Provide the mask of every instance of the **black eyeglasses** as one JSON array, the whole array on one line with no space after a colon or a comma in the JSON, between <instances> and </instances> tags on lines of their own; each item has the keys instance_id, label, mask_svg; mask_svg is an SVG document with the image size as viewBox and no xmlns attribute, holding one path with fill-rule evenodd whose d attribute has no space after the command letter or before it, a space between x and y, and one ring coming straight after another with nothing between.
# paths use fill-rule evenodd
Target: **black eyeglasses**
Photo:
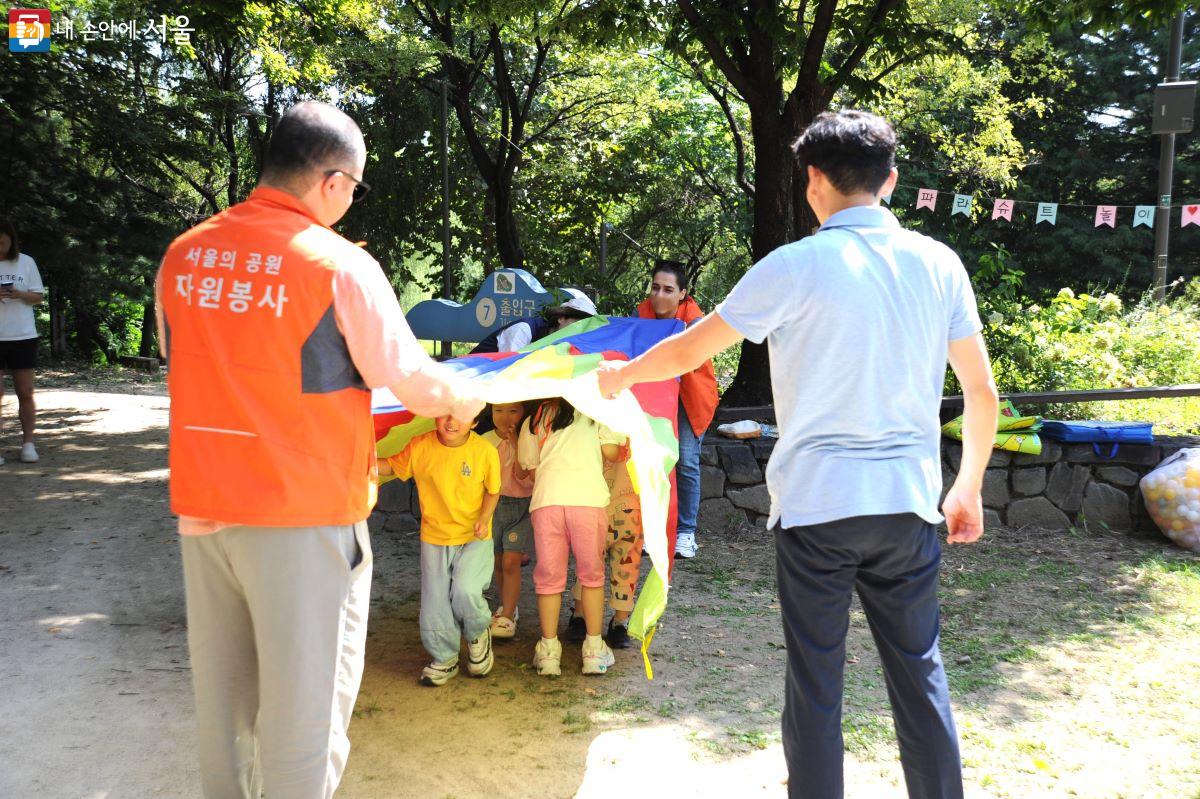
<instances>
[{"instance_id":1,"label":"black eyeglasses","mask_svg":"<svg viewBox=\"0 0 1200 799\"><path fill-rule=\"evenodd\" d=\"M368 194L371 188L368 184L345 171L341 170L329 170L325 172L326 178L335 175L342 175L353 181L355 184L352 194L352 202L359 202Z\"/></svg>"}]
</instances>

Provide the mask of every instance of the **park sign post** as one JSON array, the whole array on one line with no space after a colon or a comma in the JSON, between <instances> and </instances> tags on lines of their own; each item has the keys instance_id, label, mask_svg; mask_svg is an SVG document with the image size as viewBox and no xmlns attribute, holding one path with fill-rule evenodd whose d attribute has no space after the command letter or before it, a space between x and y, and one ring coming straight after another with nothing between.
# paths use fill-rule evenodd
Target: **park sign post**
<instances>
[{"instance_id":1,"label":"park sign post","mask_svg":"<svg viewBox=\"0 0 1200 799\"><path fill-rule=\"evenodd\" d=\"M1184 11L1179 11L1172 20L1167 58L1165 64L1165 81L1155 88L1152 134L1161 135L1157 213L1155 223L1155 260L1153 268L1153 294L1156 301L1164 302L1168 272L1169 226L1171 207L1176 134L1191 132L1193 126L1196 82L1180 82L1183 38Z\"/></svg>"},{"instance_id":2,"label":"park sign post","mask_svg":"<svg viewBox=\"0 0 1200 799\"><path fill-rule=\"evenodd\" d=\"M413 307L406 316L409 325L417 339L464 342L478 342L507 324L533 319L539 315L544 306L560 304L563 299L545 288L532 274L522 269L501 269L489 275L471 302L465 305L445 299L424 300Z\"/></svg>"},{"instance_id":3,"label":"park sign post","mask_svg":"<svg viewBox=\"0 0 1200 799\"><path fill-rule=\"evenodd\" d=\"M1173 134L1188 133L1193 131L1197 81L1176 81L1163 83L1156 86L1154 97L1154 116L1152 126L1152 134Z\"/></svg>"}]
</instances>

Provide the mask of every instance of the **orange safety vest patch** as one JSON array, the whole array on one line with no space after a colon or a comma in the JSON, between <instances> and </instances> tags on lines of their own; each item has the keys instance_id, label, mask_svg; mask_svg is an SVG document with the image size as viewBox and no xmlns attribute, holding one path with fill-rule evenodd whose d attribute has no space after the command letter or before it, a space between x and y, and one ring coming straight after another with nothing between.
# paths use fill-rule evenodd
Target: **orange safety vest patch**
<instances>
[{"instance_id":1,"label":"orange safety vest patch","mask_svg":"<svg viewBox=\"0 0 1200 799\"><path fill-rule=\"evenodd\" d=\"M719 399L718 388L713 361L710 359L693 371L680 376L680 400L686 411L695 435L702 437L714 418ZM681 303L675 318L688 325L704 316L695 300L689 295ZM648 299L641 302L636 309L638 318L649 319L657 318L652 305Z\"/></svg>"},{"instance_id":2,"label":"orange safety vest patch","mask_svg":"<svg viewBox=\"0 0 1200 799\"><path fill-rule=\"evenodd\" d=\"M369 393L355 367L333 312L333 278L339 266L371 256L311 217L297 198L273 188L258 187L249 198L184 233L170 245L159 269L159 289L169 366L171 505L175 514L255 526L305 526L354 524L366 518L375 502L377 478Z\"/></svg>"}]
</instances>

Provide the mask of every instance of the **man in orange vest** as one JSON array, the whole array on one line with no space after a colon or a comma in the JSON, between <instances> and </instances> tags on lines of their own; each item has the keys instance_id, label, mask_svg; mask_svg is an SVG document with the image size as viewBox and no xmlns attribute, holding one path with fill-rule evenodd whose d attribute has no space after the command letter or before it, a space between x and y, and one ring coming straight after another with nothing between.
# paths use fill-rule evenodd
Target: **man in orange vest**
<instances>
[{"instance_id":1,"label":"man in orange vest","mask_svg":"<svg viewBox=\"0 0 1200 799\"><path fill-rule=\"evenodd\" d=\"M198 727L202 786L206 797L320 797L333 796L350 750L346 730L361 679L372 563L366 520L375 501L377 480L369 389L386 386L415 413L471 421L483 406L468 384L433 362L409 330L387 277L372 256L330 229L368 189L362 178L367 153L361 131L349 117L330 106L309 102L292 107L279 121L266 154L260 184L245 201L203 222L174 240L163 259L157 281L161 347L169 360L171 503L179 521Z\"/></svg>"}]
</instances>

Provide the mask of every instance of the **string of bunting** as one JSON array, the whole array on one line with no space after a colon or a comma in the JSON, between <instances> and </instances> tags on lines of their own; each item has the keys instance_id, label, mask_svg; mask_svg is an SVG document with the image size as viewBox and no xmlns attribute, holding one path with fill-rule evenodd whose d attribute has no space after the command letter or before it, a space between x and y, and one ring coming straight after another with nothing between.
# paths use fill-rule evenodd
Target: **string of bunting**
<instances>
[{"instance_id":1,"label":"string of bunting","mask_svg":"<svg viewBox=\"0 0 1200 799\"><path fill-rule=\"evenodd\" d=\"M1063 203L1067 207L1095 208L1094 227L1116 227L1120 209L1133 208L1132 227L1145 226L1153 230L1156 210L1154 205L1086 205ZM1036 206L1034 225L1045 222L1056 226L1060 203L1017 200L978 195L984 201L992 200L991 220L1003 219L1012 222L1015 208L1018 204ZM916 189L916 210L926 209L935 213L939 194L935 189L898 185L897 188ZM951 216L961 214L970 218L977 194L956 194L952 197ZM1192 225L1200 226L1200 202L1169 207L1182 209L1180 228ZM892 205L892 193L881 198L888 206Z\"/></svg>"}]
</instances>

